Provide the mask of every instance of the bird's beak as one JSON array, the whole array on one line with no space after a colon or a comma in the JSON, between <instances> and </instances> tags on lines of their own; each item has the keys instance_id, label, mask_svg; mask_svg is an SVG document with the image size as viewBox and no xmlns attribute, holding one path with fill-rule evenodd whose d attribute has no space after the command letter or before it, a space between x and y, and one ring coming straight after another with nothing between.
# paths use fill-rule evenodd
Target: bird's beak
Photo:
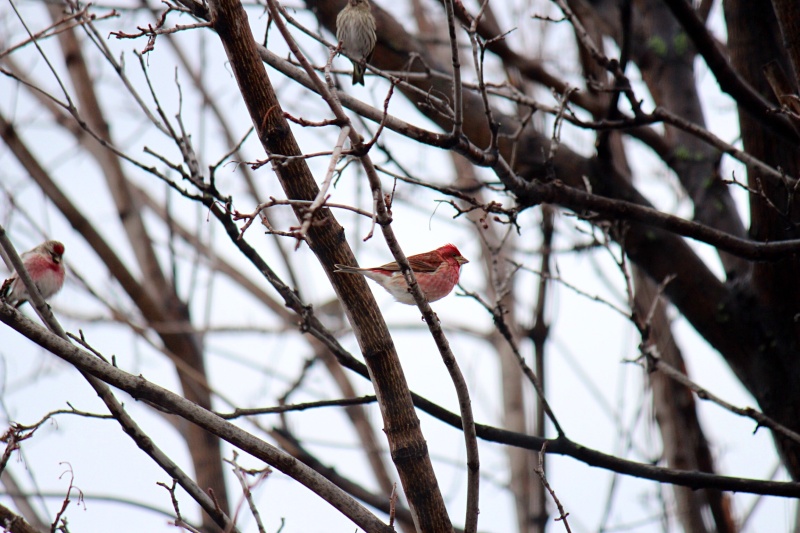
<instances>
[{"instance_id":1,"label":"bird's beak","mask_svg":"<svg viewBox=\"0 0 800 533\"><path fill-rule=\"evenodd\" d=\"M460 255L459 255L455 257L455 260L461 265L468 263L470 262L467 259Z\"/></svg>"},{"instance_id":2,"label":"bird's beak","mask_svg":"<svg viewBox=\"0 0 800 533\"><path fill-rule=\"evenodd\" d=\"M52 259L54 263L59 264L61 261L61 256L57 254L51 254Z\"/></svg>"}]
</instances>

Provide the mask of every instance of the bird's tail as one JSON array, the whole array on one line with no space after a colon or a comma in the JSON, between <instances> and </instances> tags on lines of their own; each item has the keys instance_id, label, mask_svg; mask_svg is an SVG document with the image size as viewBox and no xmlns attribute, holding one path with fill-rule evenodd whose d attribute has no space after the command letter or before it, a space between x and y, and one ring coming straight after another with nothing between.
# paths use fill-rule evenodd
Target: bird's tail
<instances>
[{"instance_id":1,"label":"bird's tail","mask_svg":"<svg viewBox=\"0 0 800 533\"><path fill-rule=\"evenodd\" d=\"M7 298L10 293L12 283L14 279L10 277L4 281L0 287L0 298L4 300Z\"/></svg>"},{"instance_id":2,"label":"bird's tail","mask_svg":"<svg viewBox=\"0 0 800 533\"><path fill-rule=\"evenodd\" d=\"M4 301L8 304L18 309L28 300L24 300L26 299L15 300L11 298L12 290L12 286L16 278L12 275L13 276L5 280L0 288L0 300ZM21 283L21 280L18 281Z\"/></svg>"},{"instance_id":3,"label":"bird's tail","mask_svg":"<svg viewBox=\"0 0 800 533\"><path fill-rule=\"evenodd\" d=\"M340 264L334 264L334 273L342 273L361 274L364 269L349 266Z\"/></svg>"},{"instance_id":4,"label":"bird's tail","mask_svg":"<svg viewBox=\"0 0 800 533\"><path fill-rule=\"evenodd\" d=\"M365 69L357 62L353 62L353 70L352 85L364 85L364 73Z\"/></svg>"}]
</instances>

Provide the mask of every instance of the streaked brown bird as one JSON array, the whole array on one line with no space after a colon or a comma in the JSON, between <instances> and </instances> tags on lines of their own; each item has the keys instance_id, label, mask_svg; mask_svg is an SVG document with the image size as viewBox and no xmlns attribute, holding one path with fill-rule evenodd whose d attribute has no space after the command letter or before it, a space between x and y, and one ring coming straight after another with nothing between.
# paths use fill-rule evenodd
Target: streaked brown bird
<instances>
[{"instance_id":1,"label":"streaked brown bird","mask_svg":"<svg viewBox=\"0 0 800 533\"><path fill-rule=\"evenodd\" d=\"M370 62L374 51L377 39L376 32L376 22L371 12L369 0L348 0L347 4L338 15L336 21L336 36L341 45L342 52L349 57L353 65L352 85L360 84L364 86L364 75L366 63Z\"/></svg>"}]
</instances>

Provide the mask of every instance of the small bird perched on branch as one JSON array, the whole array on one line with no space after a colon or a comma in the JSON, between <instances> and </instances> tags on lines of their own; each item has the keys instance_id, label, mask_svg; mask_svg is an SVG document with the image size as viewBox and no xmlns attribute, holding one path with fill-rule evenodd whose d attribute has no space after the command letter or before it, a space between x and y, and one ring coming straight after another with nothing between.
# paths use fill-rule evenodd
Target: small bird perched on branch
<instances>
[{"instance_id":1,"label":"small bird perched on branch","mask_svg":"<svg viewBox=\"0 0 800 533\"><path fill-rule=\"evenodd\" d=\"M442 299L450 293L459 280L461 266L469 262L453 244L447 244L435 250L428 252L408 257L408 262L423 293L429 303ZM379 284L401 303L411 305L416 304L398 264L392 262L381 266L372 268L359 268L336 264L334 272L363 275Z\"/></svg>"},{"instance_id":2,"label":"small bird perched on branch","mask_svg":"<svg viewBox=\"0 0 800 533\"><path fill-rule=\"evenodd\" d=\"M365 64L370 61L377 41L376 30L376 23L370 9L369 0L348 0L347 4L338 15L336 21L336 36L344 53L350 58L353 65L352 85L360 84L364 85Z\"/></svg>"},{"instance_id":3,"label":"small bird perched on branch","mask_svg":"<svg viewBox=\"0 0 800 533\"><path fill-rule=\"evenodd\" d=\"M22 254L21 258L28 273L44 299L48 299L55 294L62 288L65 277L65 267L62 260L65 249L61 241L49 240ZM11 305L18 308L28 300L30 296L18 273L14 272L11 277L4 282L0 291L0 296Z\"/></svg>"}]
</instances>

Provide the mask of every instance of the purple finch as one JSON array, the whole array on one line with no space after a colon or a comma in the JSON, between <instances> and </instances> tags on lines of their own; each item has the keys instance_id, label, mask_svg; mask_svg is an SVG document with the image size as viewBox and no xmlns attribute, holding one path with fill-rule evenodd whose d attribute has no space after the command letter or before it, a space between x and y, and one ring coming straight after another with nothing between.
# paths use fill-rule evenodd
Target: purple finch
<instances>
[{"instance_id":1,"label":"purple finch","mask_svg":"<svg viewBox=\"0 0 800 533\"><path fill-rule=\"evenodd\" d=\"M376 23L370 9L369 0L348 0L347 4L338 15L336 21L336 36L341 45L341 49L350 59L353 65L352 85L360 84L364 86L364 73L366 63L370 61L377 41L376 32Z\"/></svg>"},{"instance_id":2,"label":"purple finch","mask_svg":"<svg viewBox=\"0 0 800 533\"><path fill-rule=\"evenodd\" d=\"M450 243L435 250L428 252L408 257L408 261L419 285L428 302L433 302L441 299L449 294L458 282L461 266L469 261L463 257L457 248ZM371 268L357 268L339 264L335 265L335 272L363 275L379 284L393 296L398 301L404 304L412 305L416 304L398 264L394 262L377 267Z\"/></svg>"},{"instance_id":3,"label":"purple finch","mask_svg":"<svg viewBox=\"0 0 800 533\"><path fill-rule=\"evenodd\" d=\"M44 299L48 299L60 290L64 282L65 276L65 269L62 259L65 249L63 243L53 240L49 240L22 254L21 258L28 273ZM27 289L16 271L3 285L5 290L2 296L9 304L18 308L30 298Z\"/></svg>"}]
</instances>

